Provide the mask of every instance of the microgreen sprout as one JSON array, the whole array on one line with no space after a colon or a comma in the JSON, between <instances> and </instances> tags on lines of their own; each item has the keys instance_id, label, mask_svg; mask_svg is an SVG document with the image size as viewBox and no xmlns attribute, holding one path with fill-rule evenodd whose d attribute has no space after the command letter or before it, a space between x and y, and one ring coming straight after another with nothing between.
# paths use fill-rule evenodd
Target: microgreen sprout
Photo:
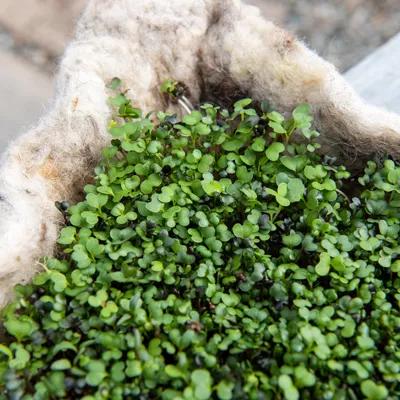
<instances>
[{"instance_id":1,"label":"microgreen sprout","mask_svg":"<svg viewBox=\"0 0 400 400\"><path fill-rule=\"evenodd\" d=\"M231 112L206 103L181 118L159 111L156 121L131 104L126 92L119 92L109 101L117 114L110 124L111 144L103 150L103 159L96 169L94 183L85 187L85 199L67 209L66 224L58 239L62 256L45 260L45 266L29 285L18 285L15 300L2 311L2 322L5 333L0 349L0 399L42 400L49 399L160 399L164 400L249 399L395 400L400 398L400 267L398 238L400 229L400 166L388 159L380 166L370 161L359 180L332 159L320 157L309 105L299 105L287 119L263 102L258 108L250 98L235 103ZM161 91L176 96L177 82L165 82ZM110 88L118 90L122 82L114 78ZM56 204L63 213L68 206L65 202Z\"/></svg>"},{"instance_id":2,"label":"microgreen sprout","mask_svg":"<svg viewBox=\"0 0 400 400\"><path fill-rule=\"evenodd\" d=\"M178 102L179 105L183 108L186 113L190 114L194 109L194 107L188 98L185 94L187 90L185 85L179 82L169 79L167 79L162 83L160 88L160 92L166 95L174 100Z\"/></svg>"}]
</instances>

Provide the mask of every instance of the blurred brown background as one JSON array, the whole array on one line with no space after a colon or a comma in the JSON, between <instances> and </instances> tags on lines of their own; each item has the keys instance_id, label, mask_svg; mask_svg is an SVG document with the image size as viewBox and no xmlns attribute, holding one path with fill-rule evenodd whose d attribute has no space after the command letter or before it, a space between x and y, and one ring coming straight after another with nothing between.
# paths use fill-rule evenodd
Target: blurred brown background
<instances>
[{"instance_id":1,"label":"blurred brown background","mask_svg":"<svg viewBox=\"0 0 400 400\"><path fill-rule=\"evenodd\" d=\"M52 93L52 79L58 59L62 53L65 46L72 36L75 23L87 0L0 0L0 153L8 141L34 123L43 112ZM312 48L337 66L341 71L345 71L382 44L400 30L400 0L246 0L260 7L267 18L294 32Z\"/></svg>"}]
</instances>

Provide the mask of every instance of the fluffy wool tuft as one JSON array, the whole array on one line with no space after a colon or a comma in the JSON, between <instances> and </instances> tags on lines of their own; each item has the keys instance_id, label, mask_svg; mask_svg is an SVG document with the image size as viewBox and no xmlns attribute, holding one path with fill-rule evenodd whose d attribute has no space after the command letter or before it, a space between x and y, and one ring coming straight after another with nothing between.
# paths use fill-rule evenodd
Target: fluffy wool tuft
<instances>
[{"instance_id":1,"label":"fluffy wool tuft","mask_svg":"<svg viewBox=\"0 0 400 400\"><path fill-rule=\"evenodd\" d=\"M311 103L322 138L323 150L359 164L364 159L387 153L397 157L400 153L400 117L367 105L360 99L331 65L320 58L290 34L263 19L257 9L234 0L91 0L79 23L75 39L66 50L57 76L57 90L53 105L37 127L21 137L10 146L3 159L0 171L0 306L10 298L12 287L17 283L28 281L41 267L38 261L42 256L52 254L58 230L61 223L60 214L53 205L56 200L72 200L78 198L99 157L101 148L109 141L106 127L109 116L107 83L114 77L120 77L130 90L129 95L137 105L147 111L167 108L172 111L175 106L165 104L158 89L163 80L171 77L186 84L190 89L191 102L195 104L204 99L211 99L224 103L236 96L248 95L256 99L267 99L274 108L286 113L299 103Z\"/></svg>"}]
</instances>

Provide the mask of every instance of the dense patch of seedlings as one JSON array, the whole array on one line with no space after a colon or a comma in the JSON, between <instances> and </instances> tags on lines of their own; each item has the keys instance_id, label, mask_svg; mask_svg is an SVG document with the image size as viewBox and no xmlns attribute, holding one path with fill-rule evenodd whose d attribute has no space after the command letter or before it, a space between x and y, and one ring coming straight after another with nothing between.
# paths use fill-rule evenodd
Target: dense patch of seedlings
<instances>
[{"instance_id":1,"label":"dense patch of seedlings","mask_svg":"<svg viewBox=\"0 0 400 400\"><path fill-rule=\"evenodd\" d=\"M68 208L66 219L70 224L63 229L58 242L64 248L64 257L46 260L45 271L36 276L32 284L17 288L17 299L3 311L3 324L8 334L0 349L0 398L9 399L191 399L272 399L379 400L400 398L400 267L399 252L400 168L387 159L381 168L371 161L358 181L359 197L348 196L346 186L355 186L349 172L316 154L317 145L308 106L298 106L289 120L264 106L256 112L250 99L239 100L231 113L206 103L180 120L175 116L164 113L144 116L121 92L111 101L119 113L110 125L112 144L104 150L102 163L96 168L95 184L85 186L86 200ZM291 139L302 136L302 142ZM68 205L58 204L63 211Z\"/></svg>"}]
</instances>

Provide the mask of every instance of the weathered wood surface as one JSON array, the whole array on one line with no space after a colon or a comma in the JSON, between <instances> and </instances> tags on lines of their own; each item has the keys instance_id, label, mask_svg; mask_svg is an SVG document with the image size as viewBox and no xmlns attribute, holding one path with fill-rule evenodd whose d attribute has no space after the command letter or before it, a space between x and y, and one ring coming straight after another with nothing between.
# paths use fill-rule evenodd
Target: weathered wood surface
<instances>
[{"instance_id":1,"label":"weathered wood surface","mask_svg":"<svg viewBox=\"0 0 400 400\"><path fill-rule=\"evenodd\" d=\"M351 69L345 75L346 78L359 94L369 102L400 114L400 32L388 42L369 55L368 57Z\"/></svg>"},{"instance_id":2,"label":"weathered wood surface","mask_svg":"<svg viewBox=\"0 0 400 400\"><path fill-rule=\"evenodd\" d=\"M66 42L72 38L73 27L87 0L25 0L21 1L11 0L0 0L0 25L13 35L14 40L24 43L30 43L41 48L52 56L58 56L61 54Z\"/></svg>"},{"instance_id":3,"label":"weathered wood surface","mask_svg":"<svg viewBox=\"0 0 400 400\"><path fill-rule=\"evenodd\" d=\"M52 83L49 77L34 68L26 61L17 57L11 53L4 52L0 50L0 156L10 141L25 131L38 120L39 116L43 114L53 91Z\"/></svg>"}]
</instances>

